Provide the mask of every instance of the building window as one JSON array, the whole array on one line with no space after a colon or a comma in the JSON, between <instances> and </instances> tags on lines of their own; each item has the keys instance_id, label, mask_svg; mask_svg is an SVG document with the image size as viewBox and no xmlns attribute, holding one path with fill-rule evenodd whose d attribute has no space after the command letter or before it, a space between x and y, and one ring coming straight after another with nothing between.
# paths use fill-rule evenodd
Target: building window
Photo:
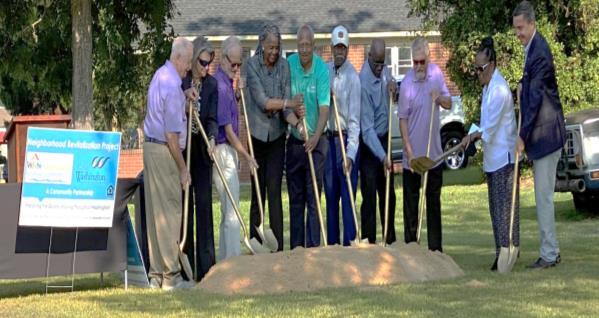
<instances>
[{"instance_id":1,"label":"building window","mask_svg":"<svg viewBox=\"0 0 599 318\"><path fill-rule=\"evenodd\" d=\"M394 46L392 47L386 47L385 62L391 73L396 79L402 79L408 71L412 68L411 46ZM367 56L370 49L369 45L365 47L365 56Z\"/></svg>"}]
</instances>

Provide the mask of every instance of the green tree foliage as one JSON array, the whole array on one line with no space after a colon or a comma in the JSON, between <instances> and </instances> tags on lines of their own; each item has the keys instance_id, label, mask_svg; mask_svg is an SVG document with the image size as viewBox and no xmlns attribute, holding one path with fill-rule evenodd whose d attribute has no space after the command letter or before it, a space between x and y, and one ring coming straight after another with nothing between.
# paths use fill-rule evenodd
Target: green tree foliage
<instances>
[{"instance_id":1,"label":"green tree foliage","mask_svg":"<svg viewBox=\"0 0 599 318\"><path fill-rule=\"evenodd\" d=\"M173 5L171 0L95 0L93 4L92 11L94 115L97 129L132 128L140 122L145 105L145 94L153 71L167 59L174 33L167 21L172 17ZM53 104L59 104L70 109L72 74L70 1L36 0L6 0L0 2L0 98L13 113L32 113L32 102L35 97L40 100L42 111L48 111Z\"/></svg>"},{"instance_id":2,"label":"green tree foliage","mask_svg":"<svg viewBox=\"0 0 599 318\"><path fill-rule=\"evenodd\" d=\"M451 52L448 67L450 77L459 86L469 122L478 121L480 110L480 98L482 89L476 80L472 68L476 50L484 37L493 35L497 53L498 67L514 91L522 74L524 59L522 46L515 36L512 27L512 11L520 1L510 1L482 0L478 1L458 0L410 0L412 14L423 17L427 27L438 25L444 46ZM537 29L547 40L554 56L560 95L566 113L586 108L599 106L599 0L533 0L537 18Z\"/></svg>"}]
</instances>

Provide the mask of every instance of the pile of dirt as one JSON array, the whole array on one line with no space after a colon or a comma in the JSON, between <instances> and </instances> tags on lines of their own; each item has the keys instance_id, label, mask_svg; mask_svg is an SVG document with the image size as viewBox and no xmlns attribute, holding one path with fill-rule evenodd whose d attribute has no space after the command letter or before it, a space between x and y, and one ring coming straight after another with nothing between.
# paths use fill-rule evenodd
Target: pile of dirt
<instances>
[{"instance_id":1,"label":"pile of dirt","mask_svg":"<svg viewBox=\"0 0 599 318\"><path fill-rule=\"evenodd\" d=\"M327 288L393 284L405 282L415 282L440 280L463 276L463 272L450 256L437 252L432 252L427 249L414 243L408 244L397 243L387 247L375 245L365 245L357 247L348 247L334 246L307 249L297 248L293 250L270 254L248 255L233 257L216 264L197 287L206 291L223 294L253 294L280 293L292 291L309 291Z\"/></svg>"}]
</instances>

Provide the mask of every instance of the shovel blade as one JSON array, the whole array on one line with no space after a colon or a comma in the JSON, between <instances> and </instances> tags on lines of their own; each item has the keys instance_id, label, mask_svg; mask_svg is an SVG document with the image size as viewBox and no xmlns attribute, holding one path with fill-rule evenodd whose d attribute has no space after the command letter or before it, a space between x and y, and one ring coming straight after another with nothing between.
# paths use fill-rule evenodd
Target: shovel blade
<instances>
[{"instance_id":1,"label":"shovel blade","mask_svg":"<svg viewBox=\"0 0 599 318\"><path fill-rule=\"evenodd\" d=\"M185 273L187 277L191 282L195 279L193 274L193 270L191 265L187 256L183 251L179 250L179 256L180 262Z\"/></svg>"},{"instance_id":2,"label":"shovel blade","mask_svg":"<svg viewBox=\"0 0 599 318\"><path fill-rule=\"evenodd\" d=\"M411 160L410 163L410 167L415 171L420 174L424 173L425 171L429 170L433 167L434 167L435 163L433 160L425 156L421 157L419 157Z\"/></svg>"},{"instance_id":3,"label":"shovel blade","mask_svg":"<svg viewBox=\"0 0 599 318\"><path fill-rule=\"evenodd\" d=\"M501 247L500 252L498 259L497 266L498 272L503 273L509 273L512 269L518 257L519 247L515 247L513 244L508 247Z\"/></svg>"},{"instance_id":4,"label":"shovel blade","mask_svg":"<svg viewBox=\"0 0 599 318\"><path fill-rule=\"evenodd\" d=\"M276 252L278 249L278 241L274 234L274 232L269 228L268 227L264 233L264 238L263 242L266 247L272 252Z\"/></svg>"},{"instance_id":5,"label":"shovel blade","mask_svg":"<svg viewBox=\"0 0 599 318\"><path fill-rule=\"evenodd\" d=\"M251 246L250 251L254 254L259 254L270 253L270 250L266 248L261 244L254 238L253 238L248 241L249 240L245 239L246 243L246 247L248 244L250 248Z\"/></svg>"}]
</instances>

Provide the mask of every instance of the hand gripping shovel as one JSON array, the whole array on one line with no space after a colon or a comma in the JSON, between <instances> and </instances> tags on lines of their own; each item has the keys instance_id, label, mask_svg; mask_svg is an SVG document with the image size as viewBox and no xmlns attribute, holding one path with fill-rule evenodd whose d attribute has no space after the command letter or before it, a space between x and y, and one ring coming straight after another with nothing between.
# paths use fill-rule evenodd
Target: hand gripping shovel
<instances>
[{"instance_id":1,"label":"hand gripping shovel","mask_svg":"<svg viewBox=\"0 0 599 318\"><path fill-rule=\"evenodd\" d=\"M234 209L236 215L241 226L243 233L243 241L246 246L252 254L265 253L269 253L270 251L261 245L255 240L252 243L249 239L248 232L246 228L240 213L238 206L233 197L221 168L217 160L215 160L214 155L209 151L210 156L218 173L222 183ZM193 112L198 127L204 141L208 148L211 147L207 136L199 118L197 112Z\"/></svg>"},{"instance_id":2,"label":"hand gripping shovel","mask_svg":"<svg viewBox=\"0 0 599 318\"><path fill-rule=\"evenodd\" d=\"M256 173L252 173L254 181L259 210L260 218L260 224L256 228L257 231L263 243L270 251L274 252L278 250L278 242L271 228L264 229L264 209L259 180L257 173L257 171L253 171ZM255 160L251 135L251 133L245 101L243 90L244 89L240 89L241 95L242 105L244 116L248 137L248 146L250 153L251 157ZM254 244L259 243L255 238L250 239L256 241Z\"/></svg>"},{"instance_id":3,"label":"hand gripping shovel","mask_svg":"<svg viewBox=\"0 0 599 318\"><path fill-rule=\"evenodd\" d=\"M313 160L312 151L308 151L308 157L310 168L313 190L314 198L320 225L321 232L323 239L324 246L327 246L327 240L326 233L324 229L324 225L320 203L320 197L316 177L314 164ZM305 117L303 117L302 122L304 129L304 134L306 142L309 138L308 128Z\"/></svg>"},{"instance_id":4,"label":"hand gripping shovel","mask_svg":"<svg viewBox=\"0 0 599 318\"><path fill-rule=\"evenodd\" d=\"M392 171L388 171L387 167L383 167L386 174L385 193L384 218L383 241L382 245L385 246L387 245L387 240L389 212L390 188L391 173L393 173ZM392 114L393 116L392 107L392 98L390 95L389 101L388 124L387 152L386 154L387 162L391 162L391 156L392 122ZM394 190L394 184L393 187Z\"/></svg>"},{"instance_id":5,"label":"hand gripping shovel","mask_svg":"<svg viewBox=\"0 0 599 318\"><path fill-rule=\"evenodd\" d=\"M341 129L338 109L337 108L336 98L337 97L333 96L334 112L337 130L339 135L339 139L343 162L344 172L348 190L353 217L356 230L356 235L354 240L350 241L351 246L356 246L362 243L367 243L367 239L361 240L361 232L360 228L358 224L353 189L351 179L351 171L345 171L345 167L347 166L347 157L345 147L345 142L343 137L343 133Z\"/></svg>"},{"instance_id":6,"label":"hand gripping shovel","mask_svg":"<svg viewBox=\"0 0 599 318\"><path fill-rule=\"evenodd\" d=\"M189 182L185 185L184 192L183 222L182 237L179 243L179 259L183 269L185 273L189 280L195 280L194 272L191 265L187 255L185 254L184 249L187 237L188 220L189 206ZM191 150L191 124L192 120L191 116L193 109L192 102L189 102L188 110L189 112L187 130L186 164L186 168L189 173L189 169Z\"/></svg>"},{"instance_id":7,"label":"hand gripping shovel","mask_svg":"<svg viewBox=\"0 0 599 318\"><path fill-rule=\"evenodd\" d=\"M511 271L518 257L519 247L514 246L513 241L513 228L515 213L516 198L519 175L519 154L516 148L514 171L510 214L509 237L509 247L501 247L498 259L497 266L498 272L503 273L507 273ZM518 110L518 132L520 131L521 119L521 115Z\"/></svg>"},{"instance_id":8,"label":"hand gripping shovel","mask_svg":"<svg viewBox=\"0 0 599 318\"><path fill-rule=\"evenodd\" d=\"M428 169L422 175L421 181L421 185L419 207L417 234L416 241L419 245L420 241L422 225L422 221L424 217L424 213L426 209L426 195L428 176ZM432 137L433 120L435 113L436 105L433 100L431 107L431 114L429 122L429 131L427 147L426 157L430 157L430 149Z\"/></svg>"}]
</instances>

